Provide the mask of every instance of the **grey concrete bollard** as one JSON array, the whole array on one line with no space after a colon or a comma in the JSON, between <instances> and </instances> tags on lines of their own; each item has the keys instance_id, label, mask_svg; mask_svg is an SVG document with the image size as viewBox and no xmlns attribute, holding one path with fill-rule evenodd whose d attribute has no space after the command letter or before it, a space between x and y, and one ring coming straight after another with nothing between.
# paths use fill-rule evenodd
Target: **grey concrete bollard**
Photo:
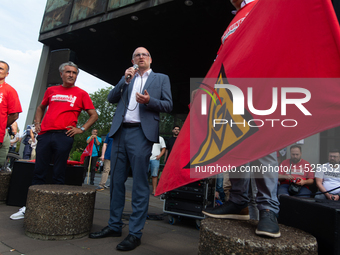
<instances>
[{"instance_id":1,"label":"grey concrete bollard","mask_svg":"<svg viewBox=\"0 0 340 255\"><path fill-rule=\"evenodd\" d=\"M64 185L35 185L30 187L28 192L24 224L25 234L30 237L43 240L62 240L80 238L88 235L92 227L96 192L93 188L87 187Z\"/></svg>"},{"instance_id":2,"label":"grey concrete bollard","mask_svg":"<svg viewBox=\"0 0 340 255\"><path fill-rule=\"evenodd\" d=\"M0 204L5 202L6 201L9 188L11 176L11 172L0 172Z\"/></svg>"},{"instance_id":3,"label":"grey concrete bollard","mask_svg":"<svg viewBox=\"0 0 340 255\"><path fill-rule=\"evenodd\" d=\"M199 251L199 255L228 254L232 254L234 255L241 254L245 255L250 254L264 255L273 254L277 255L282 254L307 254L309 255L318 254L318 250L316 238L309 234L301 230L283 225L280 225L281 238L273 238L257 236L255 231L258 221L253 220L245 221L209 218L202 221L200 228Z\"/></svg>"}]
</instances>

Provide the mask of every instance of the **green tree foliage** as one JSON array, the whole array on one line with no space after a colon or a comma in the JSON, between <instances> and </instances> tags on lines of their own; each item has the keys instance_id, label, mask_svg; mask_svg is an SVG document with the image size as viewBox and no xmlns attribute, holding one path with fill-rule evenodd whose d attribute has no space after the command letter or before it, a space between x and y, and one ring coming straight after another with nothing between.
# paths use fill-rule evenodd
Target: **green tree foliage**
<instances>
[{"instance_id":1,"label":"green tree foliage","mask_svg":"<svg viewBox=\"0 0 340 255\"><path fill-rule=\"evenodd\" d=\"M79 134L75 136L73 147L71 151L72 155L74 151L83 152L87 145L86 142L86 138L91 135L91 131L94 129L98 129L98 136L102 136L107 134L109 132L111 125L114 113L116 109L116 104L113 105L107 101L107 97L112 88L113 87L106 87L108 88L103 88L93 93L89 94L91 99L98 114L98 119L91 128L82 134ZM84 111L82 111L78 119L78 127L82 126L89 118L88 114Z\"/></svg>"},{"instance_id":2,"label":"green tree foliage","mask_svg":"<svg viewBox=\"0 0 340 255\"><path fill-rule=\"evenodd\" d=\"M82 152L78 151L72 151L74 152L70 154L70 160L75 161L80 161Z\"/></svg>"},{"instance_id":3,"label":"green tree foliage","mask_svg":"<svg viewBox=\"0 0 340 255\"><path fill-rule=\"evenodd\" d=\"M160 134L163 138L167 140L167 138L172 136L172 130L174 125L179 125L177 126L182 127L184 123L186 116L187 115L174 115L167 113L160 113L160 117L159 130Z\"/></svg>"}]
</instances>

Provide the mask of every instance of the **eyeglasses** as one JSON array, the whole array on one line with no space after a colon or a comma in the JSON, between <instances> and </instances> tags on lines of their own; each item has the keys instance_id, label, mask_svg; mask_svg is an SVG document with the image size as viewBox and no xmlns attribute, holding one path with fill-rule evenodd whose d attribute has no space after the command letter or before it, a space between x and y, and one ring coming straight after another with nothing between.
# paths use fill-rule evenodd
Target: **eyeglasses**
<instances>
[{"instance_id":1,"label":"eyeglasses","mask_svg":"<svg viewBox=\"0 0 340 255\"><path fill-rule=\"evenodd\" d=\"M139 54L134 54L134 58L138 58L145 57L145 58L150 56L150 54L146 53L137 53Z\"/></svg>"}]
</instances>

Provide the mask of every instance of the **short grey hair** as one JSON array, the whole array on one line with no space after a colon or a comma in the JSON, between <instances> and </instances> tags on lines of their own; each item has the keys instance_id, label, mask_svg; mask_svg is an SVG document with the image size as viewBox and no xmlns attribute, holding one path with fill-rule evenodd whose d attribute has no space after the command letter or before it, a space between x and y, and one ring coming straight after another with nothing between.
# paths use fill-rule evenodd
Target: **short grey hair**
<instances>
[{"instance_id":1,"label":"short grey hair","mask_svg":"<svg viewBox=\"0 0 340 255\"><path fill-rule=\"evenodd\" d=\"M0 63L6 64L7 66L7 71L8 73L10 68L8 63L4 61L0 60Z\"/></svg>"},{"instance_id":2,"label":"short grey hair","mask_svg":"<svg viewBox=\"0 0 340 255\"><path fill-rule=\"evenodd\" d=\"M65 70L65 66L71 66L76 68L77 70L77 74L79 74L79 69L77 65L70 61L65 63L64 63L59 66L59 72L61 72L61 73Z\"/></svg>"}]
</instances>

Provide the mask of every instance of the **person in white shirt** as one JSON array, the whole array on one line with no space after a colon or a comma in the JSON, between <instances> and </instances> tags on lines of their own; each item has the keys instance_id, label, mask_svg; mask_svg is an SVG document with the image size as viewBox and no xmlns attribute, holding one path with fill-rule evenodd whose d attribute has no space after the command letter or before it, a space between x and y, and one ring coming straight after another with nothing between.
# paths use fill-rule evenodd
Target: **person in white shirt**
<instances>
[{"instance_id":1,"label":"person in white shirt","mask_svg":"<svg viewBox=\"0 0 340 255\"><path fill-rule=\"evenodd\" d=\"M334 149L329 152L329 162L318 167L315 173L316 184L320 192L324 194L316 194L315 199L327 199L337 201L339 200L340 192L340 169L339 165L340 161L340 150Z\"/></svg>"},{"instance_id":2,"label":"person in white shirt","mask_svg":"<svg viewBox=\"0 0 340 255\"><path fill-rule=\"evenodd\" d=\"M164 154L166 150L166 145L164 140L160 135L159 138L159 143L154 143L152 149L152 154L150 158L149 167L149 171L151 171L152 181L153 190L152 195L154 195L156 190L158 179L158 174L160 163L160 159Z\"/></svg>"}]
</instances>

